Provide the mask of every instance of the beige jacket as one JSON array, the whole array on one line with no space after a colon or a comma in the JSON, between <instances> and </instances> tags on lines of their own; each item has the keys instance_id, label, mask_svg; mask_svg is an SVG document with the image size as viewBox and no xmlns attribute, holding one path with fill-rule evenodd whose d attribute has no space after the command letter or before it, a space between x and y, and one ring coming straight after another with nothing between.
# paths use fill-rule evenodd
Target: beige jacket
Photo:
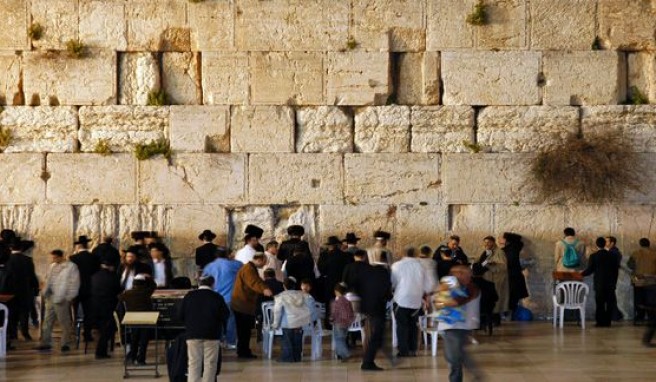
<instances>
[{"instance_id":1,"label":"beige jacket","mask_svg":"<svg viewBox=\"0 0 656 382\"><path fill-rule=\"evenodd\" d=\"M656 250L649 248L641 248L632 254L629 260L629 264L633 265L633 269L636 275L656 275Z\"/></svg>"},{"instance_id":2,"label":"beige jacket","mask_svg":"<svg viewBox=\"0 0 656 382\"><path fill-rule=\"evenodd\" d=\"M79 271L76 265L68 260L61 263L52 263L49 268L46 278L46 288L44 294L46 298L50 298L55 303L71 302L78 295L80 283Z\"/></svg>"},{"instance_id":3,"label":"beige jacket","mask_svg":"<svg viewBox=\"0 0 656 382\"><path fill-rule=\"evenodd\" d=\"M582 240L572 236L569 236L562 239L566 242L571 244L578 240L578 242L575 248L577 253L579 256L579 266L576 268L567 268L563 266L563 258L565 250L565 246L562 242L562 240L557 241L555 245L555 265L556 271L563 272L571 272L578 271L582 270L586 268L586 245Z\"/></svg>"},{"instance_id":4,"label":"beige jacket","mask_svg":"<svg viewBox=\"0 0 656 382\"><path fill-rule=\"evenodd\" d=\"M492 250L492 255L486 258L488 271L484 274L483 278L494 283L497 294L499 298L494 309L494 313L501 313L508 310L509 291L509 287L507 266L507 262L505 254L500 248L497 247Z\"/></svg>"}]
</instances>

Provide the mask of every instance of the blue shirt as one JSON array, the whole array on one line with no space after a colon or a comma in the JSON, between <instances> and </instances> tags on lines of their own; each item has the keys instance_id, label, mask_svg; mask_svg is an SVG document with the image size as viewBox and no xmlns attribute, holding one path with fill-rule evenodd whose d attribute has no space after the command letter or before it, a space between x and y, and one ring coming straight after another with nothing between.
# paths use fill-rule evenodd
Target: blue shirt
<instances>
[{"instance_id":1,"label":"blue shirt","mask_svg":"<svg viewBox=\"0 0 656 382\"><path fill-rule=\"evenodd\" d=\"M238 271L244 265L239 261L222 258L218 258L204 267L203 276L211 276L215 279L214 287L214 291L220 294L225 300L226 304L230 305L233 289Z\"/></svg>"}]
</instances>

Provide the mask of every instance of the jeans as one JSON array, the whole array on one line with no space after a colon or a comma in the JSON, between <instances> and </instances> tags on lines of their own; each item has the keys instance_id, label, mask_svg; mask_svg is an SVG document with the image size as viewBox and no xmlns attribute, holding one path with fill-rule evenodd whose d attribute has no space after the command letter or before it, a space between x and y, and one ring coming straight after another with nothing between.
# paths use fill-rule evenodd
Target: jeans
<instances>
[{"instance_id":1,"label":"jeans","mask_svg":"<svg viewBox=\"0 0 656 382\"><path fill-rule=\"evenodd\" d=\"M363 365L370 365L374 364L375 357L378 350L382 347L384 339L385 319L384 315L381 316L367 315L365 324L366 334L366 344L363 356Z\"/></svg>"},{"instance_id":2,"label":"jeans","mask_svg":"<svg viewBox=\"0 0 656 382\"><path fill-rule=\"evenodd\" d=\"M350 353L346 342L348 334L348 327L342 327L337 325L333 325L333 337L336 355L341 358L345 359L350 357Z\"/></svg>"},{"instance_id":3,"label":"jeans","mask_svg":"<svg viewBox=\"0 0 656 382\"><path fill-rule=\"evenodd\" d=\"M396 330L398 342L398 350L400 355L408 355L417 351L418 345L418 318L420 310L418 309L403 308L395 304L394 307L394 312L396 320Z\"/></svg>"},{"instance_id":4,"label":"jeans","mask_svg":"<svg viewBox=\"0 0 656 382\"><path fill-rule=\"evenodd\" d=\"M255 316L235 311L233 311L235 318L236 323L237 339L237 355L243 357L252 355L250 347L251 332L254 326L255 322Z\"/></svg>"},{"instance_id":5,"label":"jeans","mask_svg":"<svg viewBox=\"0 0 656 382\"><path fill-rule=\"evenodd\" d=\"M58 321L62 329L62 333L61 346L69 346L71 342L72 338L71 306L69 302L54 303L50 297L44 302L46 303L44 323L43 322L41 337L41 345L52 346L52 333L55 319Z\"/></svg>"},{"instance_id":6,"label":"jeans","mask_svg":"<svg viewBox=\"0 0 656 382\"><path fill-rule=\"evenodd\" d=\"M470 330L458 329L449 329L442 332L442 336L444 340L444 352L445 358L448 363L450 368L449 377L449 382L463 382L463 366L474 374L474 380L482 380L482 375L478 370L474 361L469 355L466 350L465 345L467 342L470 334Z\"/></svg>"},{"instance_id":7,"label":"jeans","mask_svg":"<svg viewBox=\"0 0 656 382\"><path fill-rule=\"evenodd\" d=\"M215 382L219 352L220 341L216 340L186 339L188 359L188 382Z\"/></svg>"},{"instance_id":8,"label":"jeans","mask_svg":"<svg viewBox=\"0 0 656 382\"><path fill-rule=\"evenodd\" d=\"M230 312L226 327L226 332L224 336L224 342L229 345L236 345L237 339L237 335L235 317L234 313L231 308L229 308Z\"/></svg>"},{"instance_id":9,"label":"jeans","mask_svg":"<svg viewBox=\"0 0 656 382\"><path fill-rule=\"evenodd\" d=\"M281 356L280 362L300 362L301 358L303 341L303 332L302 328L297 328L291 329L283 328L282 331Z\"/></svg>"}]
</instances>

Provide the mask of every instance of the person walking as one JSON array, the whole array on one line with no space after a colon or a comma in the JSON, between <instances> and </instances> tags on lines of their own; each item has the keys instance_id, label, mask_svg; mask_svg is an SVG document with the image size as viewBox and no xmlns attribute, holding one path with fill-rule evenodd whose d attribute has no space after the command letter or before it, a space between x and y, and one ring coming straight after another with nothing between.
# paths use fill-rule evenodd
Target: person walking
<instances>
[{"instance_id":1,"label":"person walking","mask_svg":"<svg viewBox=\"0 0 656 382\"><path fill-rule=\"evenodd\" d=\"M91 289L91 278L100 268L100 261L98 257L89 252L88 247L90 240L87 236L81 235L75 243L75 254L70 257L70 261L76 265L79 271L80 279L80 288L76 299L73 306L77 318L79 315L79 309L81 306L82 310L84 336L84 342L90 342L93 340L91 332L91 306L92 304L90 291Z\"/></svg>"},{"instance_id":2,"label":"person walking","mask_svg":"<svg viewBox=\"0 0 656 382\"><path fill-rule=\"evenodd\" d=\"M109 358L108 347L116 329L113 314L118 303L118 296L121 292L121 287L118 276L114 267L114 262L111 258L103 257L100 263L100 270L91 277L90 286L90 291L91 309L90 314L91 322L98 328L100 335L95 352L95 359L101 359Z\"/></svg>"},{"instance_id":3,"label":"person walking","mask_svg":"<svg viewBox=\"0 0 656 382\"><path fill-rule=\"evenodd\" d=\"M383 346L384 340L384 333L387 309L387 303L392 296L391 291L391 276L388 268L387 251L382 251L377 254L379 257L374 259L370 267L365 268L360 286L360 295L361 299L360 312L366 316L366 344L361 365L361 369L367 371L380 371L384 370L375 363L376 352Z\"/></svg>"},{"instance_id":4,"label":"person walking","mask_svg":"<svg viewBox=\"0 0 656 382\"><path fill-rule=\"evenodd\" d=\"M594 283L596 307L595 313L596 327L610 327L612 320L613 310L616 305L616 297L615 293L621 261L621 256L616 252L610 252L605 249L606 241L603 237L598 237L595 243L598 249L595 253L591 254L589 259L587 268L581 272L582 276L594 275Z\"/></svg>"}]
</instances>

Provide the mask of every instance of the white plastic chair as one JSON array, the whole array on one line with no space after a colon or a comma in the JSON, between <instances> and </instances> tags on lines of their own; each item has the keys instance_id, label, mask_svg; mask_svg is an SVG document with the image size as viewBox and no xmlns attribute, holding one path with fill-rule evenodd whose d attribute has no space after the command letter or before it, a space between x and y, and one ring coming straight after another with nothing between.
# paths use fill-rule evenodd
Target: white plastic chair
<instances>
[{"instance_id":1,"label":"white plastic chair","mask_svg":"<svg viewBox=\"0 0 656 382\"><path fill-rule=\"evenodd\" d=\"M321 319L319 319L315 322L307 325L303 327L303 344L304 346L306 336L311 338L311 360L320 360L322 356L322 344L324 336L332 336L332 330L324 330L323 328Z\"/></svg>"},{"instance_id":2,"label":"white plastic chair","mask_svg":"<svg viewBox=\"0 0 656 382\"><path fill-rule=\"evenodd\" d=\"M566 309L571 310L579 310L582 329L585 329L585 309L587 297L589 292L589 288L585 283L577 281L565 281L556 285L553 297L553 326L556 327L557 318L559 317L559 327L563 329L564 321L564 312Z\"/></svg>"},{"instance_id":3,"label":"white plastic chair","mask_svg":"<svg viewBox=\"0 0 656 382\"><path fill-rule=\"evenodd\" d=\"M387 304L388 314L390 315L392 324L391 326L392 334L392 349L397 348L398 344L396 325L396 320L393 307L393 303L394 302L390 301Z\"/></svg>"},{"instance_id":4,"label":"white plastic chair","mask_svg":"<svg viewBox=\"0 0 656 382\"><path fill-rule=\"evenodd\" d=\"M360 332L361 336L361 340L363 345L366 343L365 332L364 326L362 325L363 321L363 316L359 313L357 313L353 322L348 328L348 332ZM333 345L333 351L334 349L334 343Z\"/></svg>"},{"instance_id":5,"label":"white plastic chair","mask_svg":"<svg viewBox=\"0 0 656 382\"><path fill-rule=\"evenodd\" d=\"M423 315L419 317L419 327L422 334L425 349L429 348L428 347L428 336L432 337L431 338L431 352L432 356L436 356L437 354L438 335L437 322L435 318L430 316ZM429 322L433 324L429 326Z\"/></svg>"},{"instance_id":6,"label":"white plastic chair","mask_svg":"<svg viewBox=\"0 0 656 382\"><path fill-rule=\"evenodd\" d=\"M274 337L283 335L281 329L276 330L272 327L273 321L273 312L274 302L266 302L262 304L263 318L262 335L262 341L263 353L267 356L268 360L272 358L272 349Z\"/></svg>"},{"instance_id":7,"label":"white plastic chair","mask_svg":"<svg viewBox=\"0 0 656 382\"><path fill-rule=\"evenodd\" d=\"M0 304L0 312L4 312L2 326L0 326L0 358L4 358L6 355L7 336L7 332L9 312L8 308L4 304Z\"/></svg>"}]
</instances>

